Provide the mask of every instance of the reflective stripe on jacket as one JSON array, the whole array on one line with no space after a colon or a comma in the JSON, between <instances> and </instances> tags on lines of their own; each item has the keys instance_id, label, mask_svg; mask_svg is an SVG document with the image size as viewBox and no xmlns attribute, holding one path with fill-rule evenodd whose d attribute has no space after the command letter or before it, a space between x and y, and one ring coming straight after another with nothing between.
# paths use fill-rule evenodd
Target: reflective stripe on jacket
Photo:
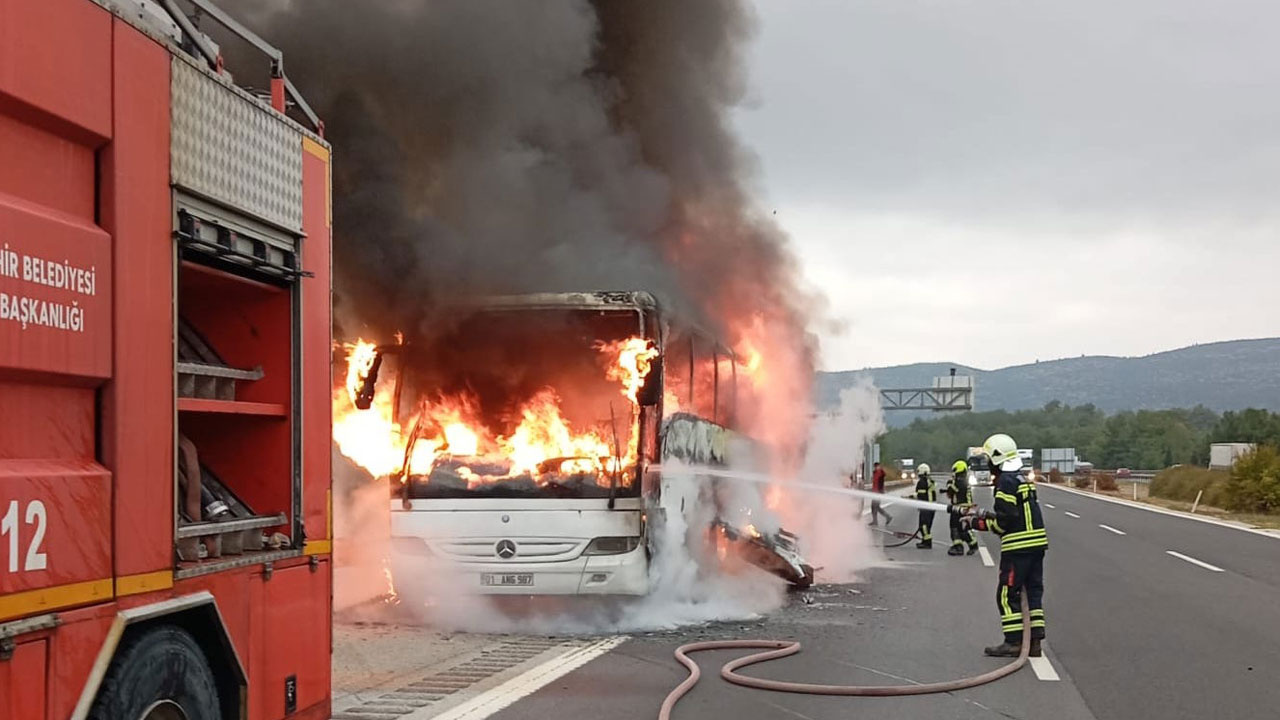
<instances>
[{"instance_id":1,"label":"reflective stripe on jacket","mask_svg":"<svg viewBox=\"0 0 1280 720\"><path fill-rule=\"evenodd\" d=\"M952 503L960 505L965 505L974 504L972 490L965 475L953 475L946 487L946 491Z\"/></svg>"},{"instance_id":2,"label":"reflective stripe on jacket","mask_svg":"<svg viewBox=\"0 0 1280 720\"><path fill-rule=\"evenodd\" d=\"M918 478L916 486L915 495L915 499L931 502L936 502L937 493L936 486L930 475L923 475Z\"/></svg>"},{"instance_id":3,"label":"reflective stripe on jacket","mask_svg":"<svg viewBox=\"0 0 1280 720\"><path fill-rule=\"evenodd\" d=\"M1000 473L996 483L994 508L996 519L989 522L989 528L1001 537L1001 552L1017 552L1045 548L1048 544L1047 534L1038 502L1034 483L1025 479L1018 471Z\"/></svg>"}]
</instances>

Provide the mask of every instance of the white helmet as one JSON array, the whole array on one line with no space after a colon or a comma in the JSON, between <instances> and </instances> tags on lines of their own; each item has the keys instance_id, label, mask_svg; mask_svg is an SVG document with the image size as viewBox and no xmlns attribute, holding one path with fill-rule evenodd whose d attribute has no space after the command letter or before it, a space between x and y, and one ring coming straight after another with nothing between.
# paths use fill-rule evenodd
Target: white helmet
<instances>
[{"instance_id":1,"label":"white helmet","mask_svg":"<svg viewBox=\"0 0 1280 720\"><path fill-rule=\"evenodd\" d=\"M921 463L918 467L918 474L922 475L926 475L930 474L930 466L926 463Z\"/></svg>"},{"instance_id":2,"label":"white helmet","mask_svg":"<svg viewBox=\"0 0 1280 720\"><path fill-rule=\"evenodd\" d=\"M983 453L988 456L994 465L999 466L1012 459L1019 459L1017 444L1009 435L1001 433L990 436L983 445Z\"/></svg>"}]
</instances>

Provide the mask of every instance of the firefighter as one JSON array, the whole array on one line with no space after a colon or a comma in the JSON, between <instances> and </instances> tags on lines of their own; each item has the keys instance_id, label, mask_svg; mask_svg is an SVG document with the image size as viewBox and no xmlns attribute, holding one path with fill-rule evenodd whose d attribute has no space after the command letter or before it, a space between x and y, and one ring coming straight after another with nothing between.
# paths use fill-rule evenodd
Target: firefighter
<instances>
[{"instance_id":1,"label":"firefighter","mask_svg":"<svg viewBox=\"0 0 1280 720\"><path fill-rule=\"evenodd\" d=\"M974 528L992 531L1001 538L1001 552L996 596L1004 638L1003 644L985 648L986 656L1013 657L1020 653L1022 629L1021 607L1024 587L1031 624L1031 646L1028 653L1033 657L1041 656L1041 642L1045 636L1045 619L1042 605L1043 595L1043 562L1048 540L1034 484L1020 473L1021 463L1015 441L1007 434L994 434L984 442L983 452L989 459L995 487L994 512L983 510L971 512Z\"/></svg>"},{"instance_id":2,"label":"firefighter","mask_svg":"<svg viewBox=\"0 0 1280 720\"><path fill-rule=\"evenodd\" d=\"M930 474L930 468L928 464L922 463L918 469L915 495L916 499L931 502L936 502L936 486ZM919 525L918 532L920 539L916 546L921 549L930 549L932 545L932 536L931 532L935 511L931 510L919 510Z\"/></svg>"},{"instance_id":3,"label":"firefighter","mask_svg":"<svg viewBox=\"0 0 1280 720\"><path fill-rule=\"evenodd\" d=\"M968 481L968 466L964 460L957 460L952 467L952 476L945 489L950 504L962 506L973 504L973 493ZM952 513L950 519L950 530L951 544L947 555L956 556L965 555L964 546L968 545L968 554L971 555L977 552L978 546L975 530L965 524L960 514Z\"/></svg>"}]
</instances>

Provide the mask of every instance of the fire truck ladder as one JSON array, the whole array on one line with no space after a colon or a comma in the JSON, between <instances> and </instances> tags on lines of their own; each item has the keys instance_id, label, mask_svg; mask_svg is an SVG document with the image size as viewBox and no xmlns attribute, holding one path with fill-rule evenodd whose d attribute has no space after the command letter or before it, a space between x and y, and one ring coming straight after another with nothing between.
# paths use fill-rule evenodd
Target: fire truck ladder
<instances>
[{"instance_id":1,"label":"fire truck ladder","mask_svg":"<svg viewBox=\"0 0 1280 720\"><path fill-rule=\"evenodd\" d=\"M304 115L313 130L323 136L324 127L323 123L285 74L283 53L229 15L209 0L185 0L197 9L194 20L185 13L175 0L159 0L168 14L181 28L190 50L202 56L211 68L218 73L222 73L223 59L218 49L196 26L196 20L203 16L208 16L230 32L244 40L268 57L271 62L271 106L278 111L285 114L289 100Z\"/></svg>"}]
</instances>

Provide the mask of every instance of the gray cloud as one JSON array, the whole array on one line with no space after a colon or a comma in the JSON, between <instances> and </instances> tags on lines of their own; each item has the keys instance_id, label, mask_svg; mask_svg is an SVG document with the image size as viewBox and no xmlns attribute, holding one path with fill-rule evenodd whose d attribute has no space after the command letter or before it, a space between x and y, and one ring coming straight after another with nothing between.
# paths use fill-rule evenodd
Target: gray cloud
<instances>
[{"instance_id":1,"label":"gray cloud","mask_svg":"<svg viewBox=\"0 0 1280 720\"><path fill-rule=\"evenodd\" d=\"M763 155L770 196L800 247L807 273L831 292L836 312L848 321L850 333L825 339L826 365L836 367L947 356L987 365L1086 352L1144 353L1193 341L1275 333L1259 310L1280 301L1269 271L1280 259L1276 241L1280 212L1273 197L1280 173L1280 57L1273 41L1280 5L1256 1L1142 0L1111 2L757 0L762 30L753 54L754 105L737 118L748 140ZM1013 313L1026 318L1020 347L998 349L952 332L981 333L980 317L994 317L1009 307L1009 298L957 280L991 266L1024 269ZM922 316L921 300L904 294L951 293ZM1231 293L1218 292L1205 281L1229 278Z\"/></svg>"}]
</instances>

